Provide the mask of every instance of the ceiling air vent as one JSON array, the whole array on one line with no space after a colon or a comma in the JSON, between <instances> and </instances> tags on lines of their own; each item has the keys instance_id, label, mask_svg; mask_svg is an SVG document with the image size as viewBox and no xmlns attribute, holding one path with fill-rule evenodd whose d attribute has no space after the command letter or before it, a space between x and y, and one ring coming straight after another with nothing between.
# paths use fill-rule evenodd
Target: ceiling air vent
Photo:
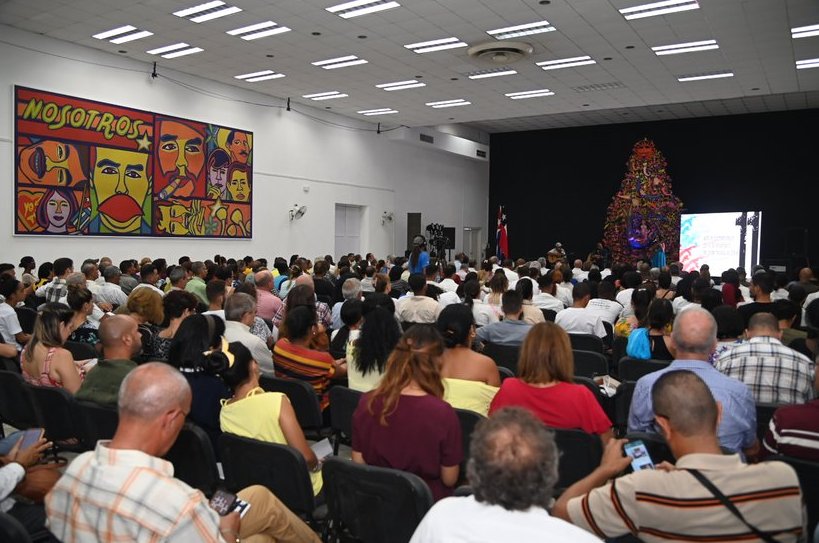
<instances>
[{"instance_id":1,"label":"ceiling air vent","mask_svg":"<svg viewBox=\"0 0 819 543\"><path fill-rule=\"evenodd\" d=\"M615 81L614 82L595 84L573 87L572 86L572 90L579 93L611 90L615 89L624 88L624 86L621 82Z\"/></svg>"},{"instance_id":2,"label":"ceiling air vent","mask_svg":"<svg viewBox=\"0 0 819 543\"><path fill-rule=\"evenodd\" d=\"M434 137L432 136L421 133L419 136L420 141L431 144L434 144Z\"/></svg>"},{"instance_id":3,"label":"ceiling air vent","mask_svg":"<svg viewBox=\"0 0 819 543\"><path fill-rule=\"evenodd\" d=\"M475 58L488 63L505 65L519 61L532 54L533 50L532 45L523 42L503 41L492 41L471 47L466 51L470 57Z\"/></svg>"}]
</instances>

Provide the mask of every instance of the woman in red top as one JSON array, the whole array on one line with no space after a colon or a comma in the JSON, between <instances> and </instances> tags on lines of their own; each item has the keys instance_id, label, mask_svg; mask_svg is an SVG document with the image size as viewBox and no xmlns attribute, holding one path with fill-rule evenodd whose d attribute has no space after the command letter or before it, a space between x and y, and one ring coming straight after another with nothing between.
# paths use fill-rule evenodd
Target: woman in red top
<instances>
[{"instance_id":1,"label":"woman in red top","mask_svg":"<svg viewBox=\"0 0 819 543\"><path fill-rule=\"evenodd\" d=\"M70 352L63 347L65 342L74 329L74 311L62 304L50 303L37 315L32 336L21 356L22 375L29 384L37 386L63 388L72 394L76 393L82 382L82 374L76 365Z\"/></svg>"},{"instance_id":2,"label":"woman in red top","mask_svg":"<svg viewBox=\"0 0 819 543\"><path fill-rule=\"evenodd\" d=\"M588 433L599 434L605 444L612 436L611 423L594 396L585 386L573 384L573 356L568 335L561 327L551 322L536 324L528 334L521 348L518 366L519 377L506 379L491 403L489 414L506 406L519 406L528 409L548 426L563 429L580 429Z\"/></svg>"}]
</instances>

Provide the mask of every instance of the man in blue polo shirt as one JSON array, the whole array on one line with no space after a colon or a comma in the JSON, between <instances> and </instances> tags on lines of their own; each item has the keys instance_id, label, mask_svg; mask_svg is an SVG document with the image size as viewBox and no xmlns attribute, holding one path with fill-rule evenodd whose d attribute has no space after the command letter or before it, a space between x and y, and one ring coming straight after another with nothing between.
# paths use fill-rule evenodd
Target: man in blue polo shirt
<instances>
[{"instance_id":1,"label":"man in blue polo shirt","mask_svg":"<svg viewBox=\"0 0 819 543\"><path fill-rule=\"evenodd\" d=\"M507 291L502 296L502 310L504 314L503 320L480 327L477 331L477 336L481 341L501 345L518 347L522 344L532 325L522 320L522 297L517 291Z\"/></svg>"}]
</instances>

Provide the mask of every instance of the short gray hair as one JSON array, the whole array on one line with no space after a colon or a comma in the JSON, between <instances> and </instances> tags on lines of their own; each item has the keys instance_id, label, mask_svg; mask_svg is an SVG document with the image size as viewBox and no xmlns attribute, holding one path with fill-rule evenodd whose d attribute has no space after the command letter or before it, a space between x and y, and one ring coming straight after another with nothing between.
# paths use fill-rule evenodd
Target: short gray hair
<instances>
[{"instance_id":1,"label":"short gray hair","mask_svg":"<svg viewBox=\"0 0 819 543\"><path fill-rule=\"evenodd\" d=\"M188 271L182 266L175 266L171 271L168 276L170 281L172 285L177 283L186 277Z\"/></svg>"},{"instance_id":2,"label":"short gray hair","mask_svg":"<svg viewBox=\"0 0 819 543\"><path fill-rule=\"evenodd\" d=\"M98 265L93 262L86 262L84 263L83 263L80 270L82 274L86 276L95 269L98 269Z\"/></svg>"},{"instance_id":3,"label":"short gray hair","mask_svg":"<svg viewBox=\"0 0 819 543\"><path fill-rule=\"evenodd\" d=\"M171 408L182 404L191 393L189 384L180 372L168 364L159 362L150 362L139 366L127 374L120 386L118 397L118 406L120 417L126 416L146 420L154 420Z\"/></svg>"},{"instance_id":4,"label":"short gray hair","mask_svg":"<svg viewBox=\"0 0 819 543\"><path fill-rule=\"evenodd\" d=\"M102 274L105 280L108 281L122 275L121 271L119 267L114 265L106 266Z\"/></svg>"},{"instance_id":5,"label":"short gray hair","mask_svg":"<svg viewBox=\"0 0 819 543\"><path fill-rule=\"evenodd\" d=\"M671 337L678 351L708 356L712 353L717 341L717 323L710 312L697 306L684 308L675 319Z\"/></svg>"},{"instance_id":6,"label":"short gray hair","mask_svg":"<svg viewBox=\"0 0 819 543\"><path fill-rule=\"evenodd\" d=\"M342 295L344 300L348 300L358 298L361 292L361 283L359 279L355 278L347 278L342 285Z\"/></svg>"},{"instance_id":7,"label":"short gray hair","mask_svg":"<svg viewBox=\"0 0 819 543\"><path fill-rule=\"evenodd\" d=\"M69 275L66 279L66 285L86 286L86 278L84 274L80 272L76 272Z\"/></svg>"},{"instance_id":8,"label":"short gray hair","mask_svg":"<svg viewBox=\"0 0 819 543\"><path fill-rule=\"evenodd\" d=\"M253 311L256 307L256 302L253 297L246 293L238 292L240 293L235 293L228 297L225 303L225 317L227 321L241 321L242 317L246 314Z\"/></svg>"}]
</instances>

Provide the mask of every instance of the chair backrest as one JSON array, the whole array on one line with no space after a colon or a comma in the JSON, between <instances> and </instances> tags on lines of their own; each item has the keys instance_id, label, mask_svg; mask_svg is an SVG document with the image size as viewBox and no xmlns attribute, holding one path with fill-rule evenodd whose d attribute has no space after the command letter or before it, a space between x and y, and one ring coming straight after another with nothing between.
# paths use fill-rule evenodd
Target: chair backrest
<instances>
[{"instance_id":1,"label":"chair backrest","mask_svg":"<svg viewBox=\"0 0 819 543\"><path fill-rule=\"evenodd\" d=\"M614 339L614 331L612 323L606 320L603 320L602 323L606 332L606 336L603 340L606 347L611 347Z\"/></svg>"},{"instance_id":2,"label":"chair backrest","mask_svg":"<svg viewBox=\"0 0 819 543\"><path fill-rule=\"evenodd\" d=\"M363 393L343 386L334 386L329 390L330 404L331 428L332 428L334 437L334 454L338 454L338 447L343 436L349 439L352 437L352 418Z\"/></svg>"},{"instance_id":3,"label":"chair backrest","mask_svg":"<svg viewBox=\"0 0 819 543\"><path fill-rule=\"evenodd\" d=\"M285 379L262 375L260 379L260 387L266 391L284 393L291 402L300 425L303 429L317 431L322 427L323 423L321 410L318 398L312 386L305 381Z\"/></svg>"},{"instance_id":4,"label":"chair backrest","mask_svg":"<svg viewBox=\"0 0 819 543\"><path fill-rule=\"evenodd\" d=\"M74 360L85 360L93 358L97 358L100 356L94 347L95 346L89 344L71 341L66 341L63 347L70 352Z\"/></svg>"},{"instance_id":5,"label":"chair backrest","mask_svg":"<svg viewBox=\"0 0 819 543\"><path fill-rule=\"evenodd\" d=\"M649 359L648 360L625 357L619 361L618 368L618 373L620 381L636 381L648 374L665 368L669 366L672 361L664 361Z\"/></svg>"},{"instance_id":6,"label":"chair backrest","mask_svg":"<svg viewBox=\"0 0 819 543\"><path fill-rule=\"evenodd\" d=\"M457 416L459 420L461 429L464 462L469 456L469 449L471 436L477 424L485 418L481 414L465 409L455 409Z\"/></svg>"},{"instance_id":7,"label":"chair backrest","mask_svg":"<svg viewBox=\"0 0 819 543\"><path fill-rule=\"evenodd\" d=\"M611 357L613 370L617 371L618 369L619 361L626 356L626 352L628 340L628 338L620 336L615 336L612 342L612 353Z\"/></svg>"},{"instance_id":8,"label":"chair backrest","mask_svg":"<svg viewBox=\"0 0 819 543\"><path fill-rule=\"evenodd\" d=\"M557 312L555 310L549 309L541 308L541 311L543 315L545 320L548 322L554 322L556 317Z\"/></svg>"},{"instance_id":9,"label":"chair backrest","mask_svg":"<svg viewBox=\"0 0 819 543\"><path fill-rule=\"evenodd\" d=\"M514 372L510 369L504 366L498 366L498 370L500 375L501 382L508 378L515 377L515 376Z\"/></svg>"},{"instance_id":10,"label":"chair backrest","mask_svg":"<svg viewBox=\"0 0 819 543\"><path fill-rule=\"evenodd\" d=\"M632 399L636 385L636 381L624 381L619 385L613 398L614 402L614 421L615 428L619 430L618 435L624 434L627 428L629 411Z\"/></svg>"},{"instance_id":11,"label":"chair backrest","mask_svg":"<svg viewBox=\"0 0 819 543\"><path fill-rule=\"evenodd\" d=\"M221 483L214 451L210 439L205 431L191 422L186 422L180 432L174 444L164 457L174 465L174 477L183 481L192 487L200 490L209 498Z\"/></svg>"},{"instance_id":12,"label":"chair backrest","mask_svg":"<svg viewBox=\"0 0 819 543\"><path fill-rule=\"evenodd\" d=\"M300 452L289 446L260 441L223 432L219 439L219 446L226 486L234 492L255 484L263 485L273 492L288 508L296 514L310 520L315 508L315 503L311 481L305 459Z\"/></svg>"},{"instance_id":13,"label":"chair backrest","mask_svg":"<svg viewBox=\"0 0 819 543\"><path fill-rule=\"evenodd\" d=\"M118 412L115 408L102 405L89 401L75 400L73 405L75 414L75 422L79 427L80 437L86 448L89 450L95 449L97 441L110 439L114 436L118 423Z\"/></svg>"},{"instance_id":14,"label":"chair backrest","mask_svg":"<svg viewBox=\"0 0 819 543\"><path fill-rule=\"evenodd\" d=\"M30 390L26 386L21 374L16 372L0 371L0 421L19 430L41 426L39 413Z\"/></svg>"},{"instance_id":15,"label":"chair backrest","mask_svg":"<svg viewBox=\"0 0 819 543\"><path fill-rule=\"evenodd\" d=\"M393 469L362 465L335 457L327 460L323 468L325 494L332 535L338 537L346 535L364 543L407 543L425 514L433 504L433 498L427 484L416 475Z\"/></svg>"},{"instance_id":16,"label":"chair backrest","mask_svg":"<svg viewBox=\"0 0 819 543\"><path fill-rule=\"evenodd\" d=\"M603 341L600 337L590 334L578 334L570 333L569 336L571 344L572 350L582 350L603 353L604 351L604 346Z\"/></svg>"},{"instance_id":17,"label":"chair backrest","mask_svg":"<svg viewBox=\"0 0 819 543\"><path fill-rule=\"evenodd\" d=\"M30 543L32 540L25 527L14 517L6 513L0 513L0 541L19 543Z\"/></svg>"},{"instance_id":18,"label":"chair backrest","mask_svg":"<svg viewBox=\"0 0 819 543\"><path fill-rule=\"evenodd\" d=\"M630 441L641 440L646 446L652 461L656 465L665 461L674 464L676 460L667 443L661 435L653 433L641 432L630 432L625 435L625 439Z\"/></svg>"},{"instance_id":19,"label":"chair backrest","mask_svg":"<svg viewBox=\"0 0 819 543\"><path fill-rule=\"evenodd\" d=\"M808 530L807 534L813 534L819 524L819 462L814 462L781 455L768 457L765 461L781 461L790 465L796 472L799 480L804 502L806 505L808 517Z\"/></svg>"},{"instance_id":20,"label":"chair backrest","mask_svg":"<svg viewBox=\"0 0 819 543\"><path fill-rule=\"evenodd\" d=\"M560 451L560 456L558 468L559 477L555 489L560 492L588 475L599 466L602 456L602 443L600 437L594 434L589 434L580 430L568 429L553 429L557 446Z\"/></svg>"},{"instance_id":21,"label":"chair backrest","mask_svg":"<svg viewBox=\"0 0 819 543\"><path fill-rule=\"evenodd\" d=\"M608 361L606 357L599 352L580 350L573 350L574 366L574 372L576 376L580 376L592 378L596 376L608 374Z\"/></svg>"},{"instance_id":22,"label":"chair backrest","mask_svg":"<svg viewBox=\"0 0 819 543\"><path fill-rule=\"evenodd\" d=\"M591 378L576 375L573 379L574 383L585 386L594 396L603 410L610 419L613 417L613 406L612 399L605 395L598 384Z\"/></svg>"},{"instance_id":23,"label":"chair backrest","mask_svg":"<svg viewBox=\"0 0 819 543\"><path fill-rule=\"evenodd\" d=\"M15 310L21 328L24 333L29 334L33 333L34 326L37 315L37 311L29 307L17 307Z\"/></svg>"},{"instance_id":24,"label":"chair backrest","mask_svg":"<svg viewBox=\"0 0 819 543\"><path fill-rule=\"evenodd\" d=\"M73 406L74 400L73 396L63 388L34 386L26 384L34 400L47 439L54 442L67 440L80 437L81 432L74 416L75 410Z\"/></svg>"},{"instance_id":25,"label":"chair backrest","mask_svg":"<svg viewBox=\"0 0 819 543\"><path fill-rule=\"evenodd\" d=\"M777 404L757 403L756 408L757 434L758 440L762 441L768 429L771 418L776 410L781 405Z\"/></svg>"},{"instance_id":26,"label":"chair backrest","mask_svg":"<svg viewBox=\"0 0 819 543\"><path fill-rule=\"evenodd\" d=\"M508 368L515 374L517 373L517 367L520 348L517 346L511 346L495 344L490 342L484 344L483 354L493 359L498 366L502 366Z\"/></svg>"},{"instance_id":27,"label":"chair backrest","mask_svg":"<svg viewBox=\"0 0 819 543\"><path fill-rule=\"evenodd\" d=\"M418 323L406 321L402 321L401 324L402 331L405 332L410 328L416 324L420 324Z\"/></svg>"}]
</instances>

